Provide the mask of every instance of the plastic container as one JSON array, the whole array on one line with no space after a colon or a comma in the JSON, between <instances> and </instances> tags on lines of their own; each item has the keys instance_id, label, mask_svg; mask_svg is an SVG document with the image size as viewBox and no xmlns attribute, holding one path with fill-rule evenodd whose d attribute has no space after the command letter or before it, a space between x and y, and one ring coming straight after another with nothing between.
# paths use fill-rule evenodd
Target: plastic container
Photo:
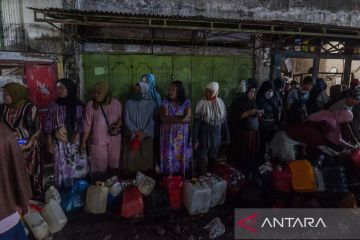
<instances>
[{"instance_id":1,"label":"plastic container","mask_svg":"<svg viewBox=\"0 0 360 240\"><path fill-rule=\"evenodd\" d=\"M233 196L237 194L245 184L245 175L237 169L228 164L219 163L218 162L213 169L213 173L214 173L218 176L223 179L227 182L227 193L231 196Z\"/></svg>"},{"instance_id":2,"label":"plastic container","mask_svg":"<svg viewBox=\"0 0 360 240\"><path fill-rule=\"evenodd\" d=\"M67 219L60 205L56 200L52 199L50 199L49 203L47 203L43 209L42 213L41 213L43 217L48 224L50 232L53 233L59 232L66 224L67 223Z\"/></svg>"},{"instance_id":3,"label":"plastic container","mask_svg":"<svg viewBox=\"0 0 360 240\"><path fill-rule=\"evenodd\" d=\"M137 186L129 186L124 190L122 198L121 212L121 216L126 218L130 218L140 216L144 214L144 204L142 196Z\"/></svg>"},{"instance_id":4,"label":"plastic container","mask_svg":"<svg viewBox=\"0 0 360 240\"><path fill-rule=\"evenodd\" d=\"M201 176L199 179L200 182L205 181L207 184L211 189L211 191L210 208L224 204L226 198L227 182L216 175L206 174L206 176Z\"/></svg>"},{"instance_id":5,"label":"plastic container","mask_svg":"<svg viewBox=\"0 0 360 240\"><path fill-rule=\"evenodd\" d=\"M52 199L59 203L60 205L61 203L61 198L60 194L57 189L53 186L50 186L48 190L46 191L45 196L45 202L48 203L49 203L50 199Z\"/></svg>"},{"instance_id":6,"label":"plastic container","mask_svg":"<svg viewBox=\"0 0 360 240\"><path fill-rule=\"evenodd\" d=\"M86 202L85 211L96 214L105 213L106 209L108 192L108 189L103 182L98 182L94 185L90 186L87 190Z\"/></svg>"},{"instance_id":7,"label":"plastic container","mask_svg":"<svg viewBox=\"0 0 360 240\"><path fill-rule=\"evenodd\" d=\"M183 202L190 215L193 215L201 213L206 213L209 211L211 195L211 188L204 182L194 182L188 181L184 183Z\"/></svg>"},{"instance_id":8,"label":"plastic container","mask_svg":"<svg viewBox=\"0 0 360 240\"><path fill-rule=\"evenodd\" d=\"M314 171L312 166L309 161L305 160L297 160L289 163L289 167L291 171L292 177L292 186L295 191L300 192L315 192L316 190L316 183Z\"/></svg>"},{"instance_id":9,"label":"plastic container","mask_svg":"<svg viewBox=\"0 0 360 240\"><path fill-rule=\"evenodd\" d=\"M34 210L30 209L26 215L25 214L24 219L30 230L33 234L36 239L40 240L48 236L50 233L48 224L46 223L44 219L40 214L40 213Z\"/></svg>"},{"instance_id":10,"label":"plastic container","mask_svg":"<svg viewBox=\"0 0 360 240\"><path fill-rule=\"evenodd\" d=\"M272 172L272 185L275 190L282 192L290 192L292 188L292 176L289 168L284 168L284 169L279 166L276 166Z\"/></svg>"},{"instance_id":11,"label":"plastic container","mask_svg":"<svg viewBox=\"0 0 360 240\"><path fill-rule=\"evenodd\" d=\"M184 183L183 182L183 178L180 176L167 176L169 177L165 177L162 182L161 185L167 189L169 198L170 204L171 209L177 209L181 208L182 192Z\"/></svg>"},{"instance_id":12,"label":"plastic container","mask_svg":"<svg viewBox=\"0 0 360 240\"><path fill-rule=\"evenodd\" d=\"M139 190L143 195L148 196L151 192L155 186L156 183L155 180L147 176L140 172L137 172L136 181L136 182L138 186Z\"/></svg>"}]
</instances>

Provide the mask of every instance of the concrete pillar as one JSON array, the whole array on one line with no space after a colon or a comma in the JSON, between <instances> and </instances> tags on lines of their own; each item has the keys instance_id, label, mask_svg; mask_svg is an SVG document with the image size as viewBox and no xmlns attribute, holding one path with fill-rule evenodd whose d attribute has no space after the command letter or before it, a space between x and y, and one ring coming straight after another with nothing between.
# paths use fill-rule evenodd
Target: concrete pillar
<instances>
[{"instance_id":1,"label":"concrete pillar","mask_svg":"<svg viewBox=\"0 0 360 240\"><path fill-rule=\"evenodd\" d=\"M271 55L270 48L265 48L257 38L255 41L255 79L260 83L261 83L270 79Z\"/></svg>"}]
</instances>

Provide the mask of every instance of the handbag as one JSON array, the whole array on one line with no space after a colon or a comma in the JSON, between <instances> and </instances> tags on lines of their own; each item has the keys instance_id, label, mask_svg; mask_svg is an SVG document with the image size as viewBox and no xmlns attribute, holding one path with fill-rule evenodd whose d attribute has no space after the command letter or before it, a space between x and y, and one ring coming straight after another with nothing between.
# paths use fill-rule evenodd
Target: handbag
<instances>
[{"instance_id":1,"label":"handbag","mask_svg":"<svg viewBox=\"0 0 360 240\"><path fill-rule=\"evenodd\" d=\"M110 124L109 120L102 106L100 104L100 108L104 117L108 130L108 134L111 136L116 136L120 134L121 133L121 129L120 128L118 129L117 130L114 134L112 131L112 127L116 125L114 124Z\"/></svg>"}]
</instances>

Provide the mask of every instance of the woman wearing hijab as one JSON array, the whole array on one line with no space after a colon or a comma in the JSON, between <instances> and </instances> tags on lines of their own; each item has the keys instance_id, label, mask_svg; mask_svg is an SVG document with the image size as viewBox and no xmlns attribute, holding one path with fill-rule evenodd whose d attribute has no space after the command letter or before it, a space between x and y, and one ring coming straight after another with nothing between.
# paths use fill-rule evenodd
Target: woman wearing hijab
<instances>
[{"instance_id":1,"label":"woman wearing hijab","mask_svg":"<svg viewBox=\"0 0 360 240\"><path fill-rule=\"evenodd\" d=\"M257 100L257 107L265 112L260 120L260 142L261 140L260 148L261 156L267 158L269 151L269 144L274 136L279 125L280 120L279 117L279 110L274 98L274 84L270 81L265 81L261 86L258 93Z\"/></svg>"},{"instance_id":2,"label":"woman wearing hijab","mask_svg":"<svg viewBox=\"0 0 360 240\"><path fill-rule=\"evenodd\" d=\"M197 169L198 174L205 174L209 168L213 167L216 161L218 151L222 143L229 143L229 133L226 118L227 116L225 104L218 96L219 88L219 84L216 82L211 82L206 86L204 98L198 102L195 112L193 126L193 144L194 148L197 152Z\"/></svg>"},{"instance_id":3,"label":"woman wearing hijab","mask_svg":"<svg viewBox=\"0 0 360 240\"><path fill-rule=\"evenodd\" d=\"M312 114L308 117L308 121L319 123L323 123L323 125L329 126L329 130L324 134L324 138L334 147L338 149L347 147L348 148L355 148L353 145L345 141L342 136L341 131L341 124L350 123L353 119L353 115L351 111L347 110L338 110L332 111L328 110L324 110L319 112Z\"/></svg>"},{"instance_id":4,"label":"woman wearing hijab","mask_svg":"<svg viewBox=\"0 0 360 240\"><path fill-rule=\"evenodd\" d=\"M172 175L179 174L185 177L185 174L189 169L192 156L192 150L190 138L189 124L191 120L191 105L190 100L186 98L185 89L181 81L175 81L170 84L168 91L168 96L163 100L161 109L160 110L161 125L160 130L160 168L161 172L167 175Z\"/></svg>"},{"instance_id":5,"label":"woman wearing hijab","mask_svg":"<svg viewBox=\"0 0 360 240\"><path fill-rule=\"evenodd\" d=\"M156 88L156 84L155 77L153 74L146 74L142 76L142 82L144 82L148 84L149 88L149 94L152 100L156 106L157 111L161 106L161 97L159 93Z\"/></svg>"},{"instance_id":6,"label":"woman wearing hijab","mask_svg":"<svg viewBox=\"0 0 360 240\"><path fill-rule=\"evenodd\" d=\"M127 130L126 149L126 154L127 158L123 166L133 171L142 171L154 168L153 153L154 130L155 122L155 115L156 107L149 95L149 86L143 82L138 82L135 87L135 91L129 100L126 102L124 114L125 124Z\"/></svg>"},{"instance_id":7,"label":"woman wearing hijab","mask_svg":"<svg viewBox=\"0 0 360 240\"><path fill-rule=\"evenodd\" d=\"M328 102L329 98L326 91L327 86L325 82L322 78L318 78L315 84L310 93L309 99L307 105L308 114L310 114L323 110Z\"/></svg>"},{"instance_id":8,"label":"woman wearing hijab","mask_svg":"<svg viewBox=\"0 0 360 240\"><path fill-rule=\"evenodd\" d=\"M83 120L84 106L82 102L77 99L77 86L72 79L63 78L57 81L57 91L58 99L49 105L48 114L45 124L44 131L47 135L48 151L54 156L55 185L59 188L67 188L73 185L78 165L82 156L79 153L79 146L80 134L83 133Z\"/></svg>"},{"instance_id":9,"label":"woman wearing hijab","mask_svg":"<svg viewBox=\"0 0 360 240\"><path fill-rule=\"evenodd\" d=\"M14 133L20 144L25 157L27 170L28 175L29 175L34 197L39 197L42 191L43 164L40 157L40 149L38 141L38 138L41 132L41 125L38 111L35 105L28 100L28 92L27 88L18 83L7 83L3 88L4 92L4 103L0 108L2 109L0 114L3 121Z\"/></svg>"},{"instance_id":10,"label":"woman wearing hijab","mask_svg":"<svg viewBox=\"0 0 360 240\"><path fill-rule=\"evenodd\" d=\"M256 162L259 152L259 118L263 112L257 108L256 103L256 84L250 84L244 96L237 98L232 105L231 110L231 116L232 128L230 129L233 134L231 141L231 159L239 168L244 169L248 167L252 164Z\"/></svg>"},{"instance_id":11,"label":"woman wearing hijab","mask_svg":"<svg viewBox=\"0 0 360 240\"><path fill-rule=\"evenodd\" d=\"M109 170L112 172L119 169L121 148L121 139L120 128L122 124L122 104L116 99L111 97L110 87L107 81L97 82L94 88L94 93L93 100L88 103L86 107L85 120L85 131L81 146L82 151L85 151L86 142L89 138L88 146L90 158L91 172L102 178L105 173Z\"/></svg>"}]
</instances>

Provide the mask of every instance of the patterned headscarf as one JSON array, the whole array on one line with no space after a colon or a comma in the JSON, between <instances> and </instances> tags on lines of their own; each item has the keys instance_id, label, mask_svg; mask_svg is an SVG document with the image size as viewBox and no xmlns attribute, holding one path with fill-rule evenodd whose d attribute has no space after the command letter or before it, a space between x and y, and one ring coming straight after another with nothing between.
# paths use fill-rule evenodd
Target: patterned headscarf
<instances>
[{"instance_id":1,"label":"patterned headscarf","mask_svg":"<svg viewBox=\"0 0 360 240\"><path fill-rule=\"evenodd\" d=\"M10 95L12 102L10 105L10 107L17 107L27 100L28 98L28 89L24 86L18 83L12 82L10 83L8 83L4 86L3 87L7 92Z\"/></svg>"}]
</instances>

